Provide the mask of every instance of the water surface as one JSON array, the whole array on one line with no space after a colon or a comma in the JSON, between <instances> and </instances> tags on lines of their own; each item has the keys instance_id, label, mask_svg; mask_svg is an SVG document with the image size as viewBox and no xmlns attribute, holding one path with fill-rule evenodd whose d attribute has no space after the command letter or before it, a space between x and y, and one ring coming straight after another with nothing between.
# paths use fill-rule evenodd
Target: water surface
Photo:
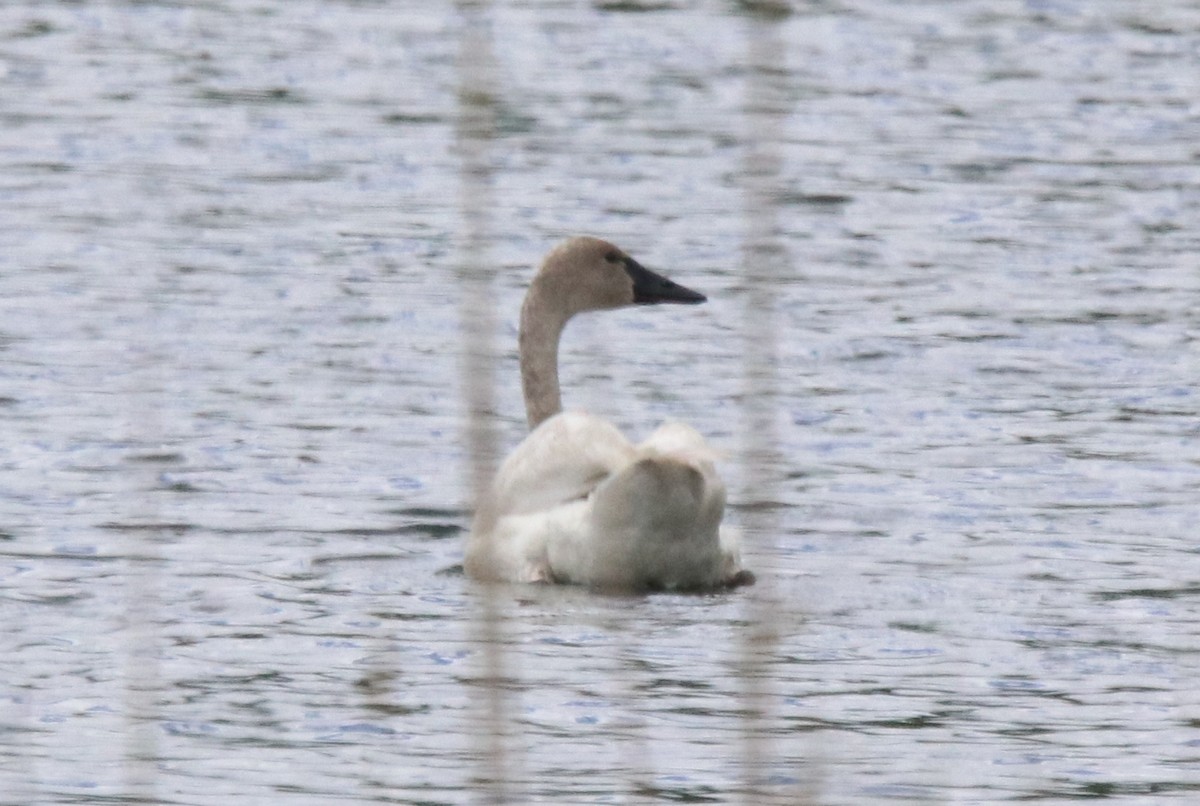
<instances>
[{"instance_id":1,"label":"water surface","mask_svg":"<svg viewBox=\"0 0 1200 806\"><path fill-rule=\"evenodd\" d=\"M506 795L513 803L780 803L1191 802L1200 790L1200 404L1196 388L1200 327L1200 10L1189 2L623 3L13 3L0 8L0 499L1 803L465 803ZM562 350L568 403L606 415L637 437L668 415L689 421L729 454L730 521L742 527L757 587L715 596L606 597L571 589L482 590L458 569L472 502L468 411L478 407L501 449L524 433L514 354L516 312L533 264L561 236L599 233L711 298L703 308L628 311L574 322ZM481 380L496 382L492 398L469 396L469 295L488 301Z\"/></svg>"}]
</instances>

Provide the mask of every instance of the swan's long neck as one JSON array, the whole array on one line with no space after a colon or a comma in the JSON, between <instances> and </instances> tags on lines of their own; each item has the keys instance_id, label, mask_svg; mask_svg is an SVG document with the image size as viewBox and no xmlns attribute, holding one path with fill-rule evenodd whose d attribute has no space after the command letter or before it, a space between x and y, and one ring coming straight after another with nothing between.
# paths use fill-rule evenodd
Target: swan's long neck
<instances>
[{"instance_id":1,"label":"swan's long neck","mask_svg":"<svg viewBox=\"0 0 1200 806\"><path fill-rule=\"evenodd\" d=\"M562 411L561 394L558 373L558 348L561 334L569 316L552 303L549 297L535 281L528 293L522 308L519 336L520 365L523 391L528 423L531 430L550 417Z\"/></svg>"}]
</instances>

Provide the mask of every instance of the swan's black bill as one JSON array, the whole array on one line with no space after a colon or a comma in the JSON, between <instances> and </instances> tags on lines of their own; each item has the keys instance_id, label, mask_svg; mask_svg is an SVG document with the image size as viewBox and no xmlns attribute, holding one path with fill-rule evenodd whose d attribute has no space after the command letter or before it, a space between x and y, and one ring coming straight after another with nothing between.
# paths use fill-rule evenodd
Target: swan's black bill
<instances>
[{"instance_id":1,"label":"swan's black bill","mask_svg":"<svg viewBox=\"0 0 1200 806\"><path fill-rule=\"evenodd\" d=\"M631 258L626 258L624 262L626 271L633 280L634 290L634 303L641 304L675 303L686 304L696 304L705 302L707 298L702 294L692 290L646 268Z\"/></svg>"}]
</instances>

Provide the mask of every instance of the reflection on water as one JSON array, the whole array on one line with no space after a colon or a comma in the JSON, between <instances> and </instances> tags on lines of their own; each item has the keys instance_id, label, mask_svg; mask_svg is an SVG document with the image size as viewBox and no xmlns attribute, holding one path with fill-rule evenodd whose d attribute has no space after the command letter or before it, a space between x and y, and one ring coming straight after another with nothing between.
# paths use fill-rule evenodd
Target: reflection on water
<instances>
[{"instance_id":1,"label":"reflection on water","mask_svg":"<svg viewBox=\"0 0 1200 806\"><path fill-rule=\"evenodd\" d=\"M1200 12L1190 3L807 3L512 3L6 4L0 10L0 190L9 223L0 232L0 612L4 620L0 803L475 802L499 793L514 802L972 802L1196 797L1200 640L1197 252ZM600 233L708 293L712 303L694 311L618 314L572 324L562 351L568 405L586 406L639 435L667 415L689 421L729 452L730 519L742 527L758 586L718 596L604 597L572 589L480 589L458 571L476 456L514 445L524 430L515 365L515 312L533 260L570 232Z\"/></svg>"}]
</instances>

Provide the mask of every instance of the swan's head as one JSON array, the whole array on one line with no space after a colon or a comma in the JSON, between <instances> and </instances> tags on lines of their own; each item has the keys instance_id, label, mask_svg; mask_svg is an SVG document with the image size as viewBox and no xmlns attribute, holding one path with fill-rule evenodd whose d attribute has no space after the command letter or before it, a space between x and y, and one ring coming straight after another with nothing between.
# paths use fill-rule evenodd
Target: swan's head
<instances>
[{"instance_id":1,"label":"swan's head","mask_svg":"<svg viewBox=\"0 0 1200 806\"><path fill-rule=\"evenodd\" d=\"M607 309L633 305L666 303L697 304L706 301L706 297L646 268L616 246L601 239L589 237L573 237L559 244L547 256L534 282L540 292L556 302L568 316L584 311Z\"/></svg>"}]
</instances>

